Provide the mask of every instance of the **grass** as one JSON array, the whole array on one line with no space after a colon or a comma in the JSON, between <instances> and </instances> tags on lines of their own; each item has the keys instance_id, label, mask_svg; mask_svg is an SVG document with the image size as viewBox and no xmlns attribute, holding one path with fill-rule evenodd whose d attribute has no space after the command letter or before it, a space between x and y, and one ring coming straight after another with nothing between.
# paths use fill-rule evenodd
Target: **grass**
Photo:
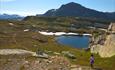
<instances>
[{"instance_id":1,"label":"grass","mask_svg":"<svg viewBox=\"0 0 115 70\"><path fill-rule=\"evenodd\" d=\"M33 51L35 52L39 50L37 49L50 51L62 53L60 52L64 51L69 51L75 55L76 57L76 59L71 59L67 58L72 62L70 63L75 64L89 66L89 59L91 54L88 50L87 52L83 50L78 49L69 47L70 46L65 46L57 44L55 40L55 37L53 36L45 36L41 35L38 33L31 30L29 32L25 32L22 30L29 28L31 28L31 25L29 24L17 21L0 21L0 49L15 48L23 49ZM103 69L104 70L114 70L115 62L114 63L115 59L115 56L114 56L110 58L101 58L98 54L94 54L95 58L95 66ZM14 23L14 26L11 26L7 23L12 23L10 22ZM62 20L58 21L61 22L61 21ZM54 20L49 20L52 21Z\"/></svg>"}]
</instances>

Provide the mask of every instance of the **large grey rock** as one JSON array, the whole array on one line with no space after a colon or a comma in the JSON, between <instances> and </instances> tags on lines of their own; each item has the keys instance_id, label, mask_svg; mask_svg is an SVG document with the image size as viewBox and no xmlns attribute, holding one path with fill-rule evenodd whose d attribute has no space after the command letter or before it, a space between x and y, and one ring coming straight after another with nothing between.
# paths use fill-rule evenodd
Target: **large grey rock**
<instances>
[{"instance_id":1,"label":"large grey rock","mask_svg":"<svg viewBox=\"0 0 115 70\"><path fill-rule=\"evenodd\" d=\"M76 58L76 56L68 51L62 51L62 55L63 54L68 57L74 59Z\"/></svg>"}]
</instances>

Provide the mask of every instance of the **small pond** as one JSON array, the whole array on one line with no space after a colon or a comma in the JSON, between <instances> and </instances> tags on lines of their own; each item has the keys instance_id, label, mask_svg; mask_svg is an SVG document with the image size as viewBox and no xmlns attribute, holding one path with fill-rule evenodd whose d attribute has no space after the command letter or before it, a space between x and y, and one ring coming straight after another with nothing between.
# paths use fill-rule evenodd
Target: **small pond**
<instances>
[{"instance_id":1,"label":"small pond","mask_svg":"<svg viewBox=\"0 0 115 70\"><path fill-rule=\"evenodd\" d=\"M89 42L90 38L89 36L58 36L60 37L56 37L56 41L60 44L69 46L77 48L88 48L90 41Z\"/></svg>"}]
</instances>

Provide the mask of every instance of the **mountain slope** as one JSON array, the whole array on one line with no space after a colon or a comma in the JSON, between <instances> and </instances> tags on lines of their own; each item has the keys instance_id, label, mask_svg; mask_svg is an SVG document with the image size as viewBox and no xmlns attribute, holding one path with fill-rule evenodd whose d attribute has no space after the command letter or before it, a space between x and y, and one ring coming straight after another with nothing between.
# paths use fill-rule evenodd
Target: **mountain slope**
<instances>
[{"instance_id":1,"label":"mountain slope","mask_svg":"<svg viewBox=\"0 0 115 70\"><path fill-rule=\"evenodd\" d=\"M98 18L111 19L115 19L115 16L112 15L115 15L115 11L114 13L108 13L100 12L95 10L89 9L79 4L72 2L70 2L70 3L63 5L58 9L53 9L49 10L44 14L42 15L45 16L68 16L81 17L85 17L94 18Z\"/></svg>"}]
</instances>

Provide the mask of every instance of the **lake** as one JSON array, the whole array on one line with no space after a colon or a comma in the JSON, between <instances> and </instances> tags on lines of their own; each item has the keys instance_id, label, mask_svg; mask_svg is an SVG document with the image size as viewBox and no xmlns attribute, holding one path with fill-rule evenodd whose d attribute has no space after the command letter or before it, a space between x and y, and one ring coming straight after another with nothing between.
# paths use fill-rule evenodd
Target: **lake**
<instances>
[{"instance_id":1,"label":"lake","mask_svg":"<svg viewBox=\"0 0 115 70\"><path fill-rule=\"evenodd\" d=\"M77 48L88 48L90 41L89 42L90 38L89 36L58 36L60 37L56 37L57 42L60 44L69 46Z\"/></svg>"}]
</instances>

